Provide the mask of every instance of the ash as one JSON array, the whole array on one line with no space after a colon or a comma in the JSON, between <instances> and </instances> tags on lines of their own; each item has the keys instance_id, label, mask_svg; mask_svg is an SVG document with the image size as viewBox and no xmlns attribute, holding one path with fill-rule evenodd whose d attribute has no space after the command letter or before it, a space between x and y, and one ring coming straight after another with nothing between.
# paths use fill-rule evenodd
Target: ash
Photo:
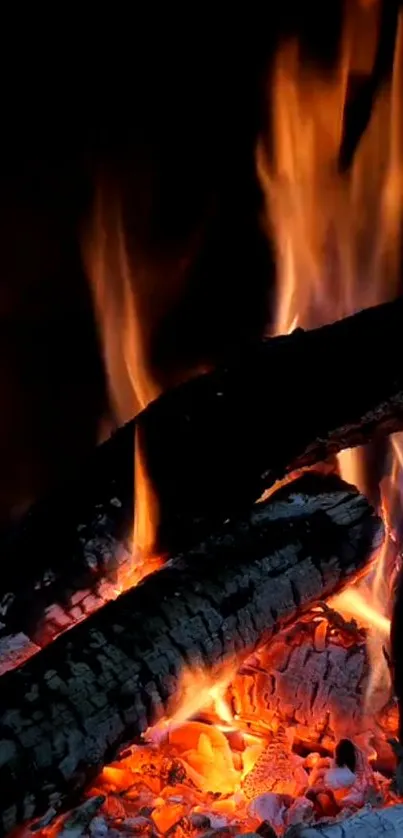
<instances>
[{"instance_id":1,"label":"ash","mask_svg":"<svg viewBox=\"0 0 403 838\"><path fill-rule=\"evenodd\" d=\"M206 838L246 834L270 838L346 838L403 835L403 809L394 784L395 756L389 740L397 734L397 710L392 700L373 717L364 712L364 694L369 671L364 632L324 605L310 614L248 660L232 682L225 697L225 722L221 705L212 704L201 717L177 726L166 725L162 738L150 735L146 741L128 748L115 763L106 766L80 806L62 816L50 811L43 820L24 829L28 836L34 828L40 838L81 838L120 838L125 835Z\"/></svg>"}]
</instances>

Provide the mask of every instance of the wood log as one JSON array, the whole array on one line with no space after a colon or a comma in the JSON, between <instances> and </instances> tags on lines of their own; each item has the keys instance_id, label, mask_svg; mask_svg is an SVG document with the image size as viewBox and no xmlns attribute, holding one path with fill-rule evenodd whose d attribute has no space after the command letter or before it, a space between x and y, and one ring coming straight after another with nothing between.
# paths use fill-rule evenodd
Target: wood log
<instances>
[{"instance_id":1,"label":"wood log","mask_svg":"<svg viewBox=\"0 0 403 838\"><path fill-rule=\"evenodd\" d=\"M398 804L382 809L366 808L347 818L342 818L336 822L323 822L314 826L299 826L291 827L285 834L284 838L379 838L383 836L387 838L399 838L403 833L403 805Z\"/></svg>"},{"instance_id":2,"label":"wood log","mask_svg":"<svg viewBox=\"0 0 403 838\"><path fill-rule=\"evenodd\" d=\"M214 678L222 676L229 662L239 664L262 640L267 639L321 598L333 594L364 567L375 540L379 542L382 526L364 497L335 476L308 475L282 489L269 500L254 506L249 515L225 526L190 551L168 562L166 566L61 636L19 668L2 675L0 694L0 835L8 832L13 826L71 798L105 762L112 759L124 743L133 739L180 703L181 676L185 668L201 664Z\"/></svg>"},{"instance_id":3,"label":"wood log","mask_svg":"<svg viewBox=\"0 0 403 838\"><path fill-rule=\"evenodd\" d=\"M289 472L322 460L342 449L363 444L378 436L400 430L403 426L403 373L399 360L399 334L403 319L403 298L393 302L368 309L332 324L310 331L297 330L290 335L266 340L244 352L240 358L213 372L197 378L166 394L147 408L138 420L139 435L147 468L160 501L161 515L160 539L162 544L172 544L194 539L197 526L203 529L206 520L223 520L256 500L269 486ZM375 373L375 363L383 371L380 375Z\"/></svg>"},{"instance_id":4,"label":"wood log","mask_svg":"<svg viewBox=\"0 0 403 838\"><path fill-rule=\"evenodd\" d=\"M50 497L34 506L22 522L13 528L0 542L2 567L0 578L0 671L8 666L5 653L11 650L10 661L12 665L14 646L30 648L30 642L41 645L49 640L59 630L73 624L78 609L88 614L95 599L100 604L105 597L103 591L105 584L115 585L118 572L131 557L130 539L133 521L133 429L127 426L96 451L82 474L62 487Z\"/></svg>"},{"instance_id":5,"label":"wood log","mask_svg":"<svg viewBox=\"0 0 403 838\"><path fill-rule=\"evenodd\" d=\"M284 475L317 462L345 447L361 444L374 437L403 428L403 374L398 360L400 327L403 320L403 299L376 307L326 327L270 340L249 348L241 358L216 371L193 380L156 400L137 421L145 459L161 505L160 543L171 551L198 542L209 529L250 506L266 488ZM0 578L0 631L6 637L21 631L31 637L39 618L50 605L65 607L74 592L92 587L113 569L120 543L130 534L133 513L134 461L134 424L133 420L99 448L77 478L35 507L24 521L1 543L2 571ZM382 370L382 375L374 374L375 362ZM382 335L379 345L374 342L376 335ZM321 367L318 358L327 360Z\"/></svg>"}]
</instances>

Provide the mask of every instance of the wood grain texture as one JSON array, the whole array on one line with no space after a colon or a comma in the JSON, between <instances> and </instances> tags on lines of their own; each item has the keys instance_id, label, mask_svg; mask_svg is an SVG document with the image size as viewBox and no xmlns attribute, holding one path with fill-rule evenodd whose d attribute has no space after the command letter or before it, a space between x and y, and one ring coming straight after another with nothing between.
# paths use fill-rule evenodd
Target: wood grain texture
<instances>
[{"instance_id":1,"label":"wood grain texture","mask_svg":"<svg viewBox=\"0 0 403 838\"><path fill-rule=\"evenodd\" d=\"M2 675L0 693L0 835L8 832L14 825L45 811L48 806L66 803L123 744L138 736L180 701L181 674L186 667L200 664L217 676L229 660L241 662L260 642L270 637L321 598L336 592L363 567L375 540L379 541L381 525L365 498L336 477L310 474L284 489L268 501L254 506L249 515L229 524L186 553L178 556L156 573L61 636L17 670Z\"/></svg>"}]
</instances>

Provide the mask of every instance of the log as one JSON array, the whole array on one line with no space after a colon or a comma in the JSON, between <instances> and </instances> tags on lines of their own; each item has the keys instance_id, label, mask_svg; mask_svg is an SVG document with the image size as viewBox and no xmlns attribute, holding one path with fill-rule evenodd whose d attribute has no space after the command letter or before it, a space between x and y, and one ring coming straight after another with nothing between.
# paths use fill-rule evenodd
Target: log
<instances>
[{"instance_id":1,"label":"log","mask_svg":"<svg viewBox=\"0 0 403 838\"><path fill-rule=\"evenodd\" d=\"M285 475L324 459L342 449L403 428L403 372L398 361L400 325L403 321L403 300L399 299L310 332L297 331L288 336L270 339L246 349L243 356L212 373L203 375L160 397L137 420L127 424L98 449L77 478L32 509L27 518L0 542L2 565L0 582L0 639L20 632L37 641L38 620L52 604L66 610L74 593L95 587L105 576L112 579L120 549L130 535L133 520L134 454L134 428L138 427L143 454L161 504L160 548L171 553L196 543L227 518L245 512L263 491ZM317 358L326 358L326 376L323 372ZM383 335L375 352L374 335ZM373 374L375 362L382 370L382 375Z\"/></svg>"},{"instance_id":2,"label":"log","mask_svg":"<svg viewBox=\"0 0 403 838\"><path fill-rule=\"evenodd\" d=\"M268 488L287 473L323 460L343 449L367 443L374 438L403 429L403 370L399 361L401 328L403 321L403 298L392 302L368 309L332 324L310 331L297 330L287 336L266 340L244 351L239 359L179 387L148 406L138 420L139 436L147 469L159 498L161 511L160 544L171 546L194 538L198 526L202 531L206 521L222 520L246 508ZM376 363L382 374L375 373Z\"/></svg>"},{"instance_id":3,"label":"log","mask_svg":"<svg viewBox=\"0 0 403 838\"><path fill-rule=\"evenodd\" d=\"M214 679L227 672L228 664L237 665L260 643L270 637L324 596L333 594L363 569L373 546L381 538L382 526L364 497L336 477L310 474L283 488L269 500L254 506L249 515L225 526L185 554L178 555L157 572L61 636L19 668L2 675L0 697L0 836L27 819L43 813L50 805L59 807L78 793L104 763L115 757L120 747L180 704L181 676L185 668L201 664Z\"/></svg>"},{"instance_id":4,"label":"log","mask_svg":"<svg viewBox=\"0 0 403 838\"><path fill-rule=\"evenodd\" d=\"M387 838L400 838L403 833L403 805L397 803L396 805L381 809L366 808L347 818L343 818L336 822L321 823L314 826L291 827L285 834L284 838L379 838L383 836Z\"/></svg>"},{"instance_id":5,"label":"log","mask_svg":"<svg viewBox=\"0 0 403 838\"><path fill-rule=\"evenodd\" d=\"M130 540L133 522L133 437L131 427L126 427L99 448L88 462L82 474L33 507L26 517L1 540L2 571L0 577L0 672L13 664L15 646L28 652L47 642L63 628L67 628L77 620L77 612L81 610L84 615L106 599L105 586L116 585L118 572L131 560L131 547Z\"/></svg>"}]
</instances>

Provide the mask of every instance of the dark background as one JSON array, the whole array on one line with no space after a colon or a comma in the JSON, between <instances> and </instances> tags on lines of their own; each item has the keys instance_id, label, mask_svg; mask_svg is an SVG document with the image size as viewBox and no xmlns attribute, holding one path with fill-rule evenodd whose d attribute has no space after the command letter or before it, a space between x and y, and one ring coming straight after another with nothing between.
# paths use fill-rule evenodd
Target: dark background
<instances>
[{"instance_id":1,"label":"dark background","mask_svg":"<svg viewBox=\"0 0 403 838\"><path fill-rule=\"evenodd\" d=\"M90 214L95 184L101 172L125 192L127 214L133 218L133 235L140 239L146 252L159 253L159 282L165 283L164 264L198 230L199 244L180 303L167 313L151 341L154 374L164 387L169 385L178 364L216 360L232 346L261 333L270 316L274 271L272 255L260 225L261 198L254 174L254 150L257 134L267 116L267 79L275 44L287 33L298 32L306 60L332 64L337 48L343 2L284 2L248 9L219 21L214 13L173 14L172 8L164 21L159 8L151 8L147 21L113 7L113 18L100 19L99 12L85 19L24 19L11 30L4 26L0 78L2 122L0 173L0 394L0 525L4 526L30 502L75 469L97 441L101 419L108 413L105 379L81 252L80 233Z\"/></svg>"}]
</instances>

